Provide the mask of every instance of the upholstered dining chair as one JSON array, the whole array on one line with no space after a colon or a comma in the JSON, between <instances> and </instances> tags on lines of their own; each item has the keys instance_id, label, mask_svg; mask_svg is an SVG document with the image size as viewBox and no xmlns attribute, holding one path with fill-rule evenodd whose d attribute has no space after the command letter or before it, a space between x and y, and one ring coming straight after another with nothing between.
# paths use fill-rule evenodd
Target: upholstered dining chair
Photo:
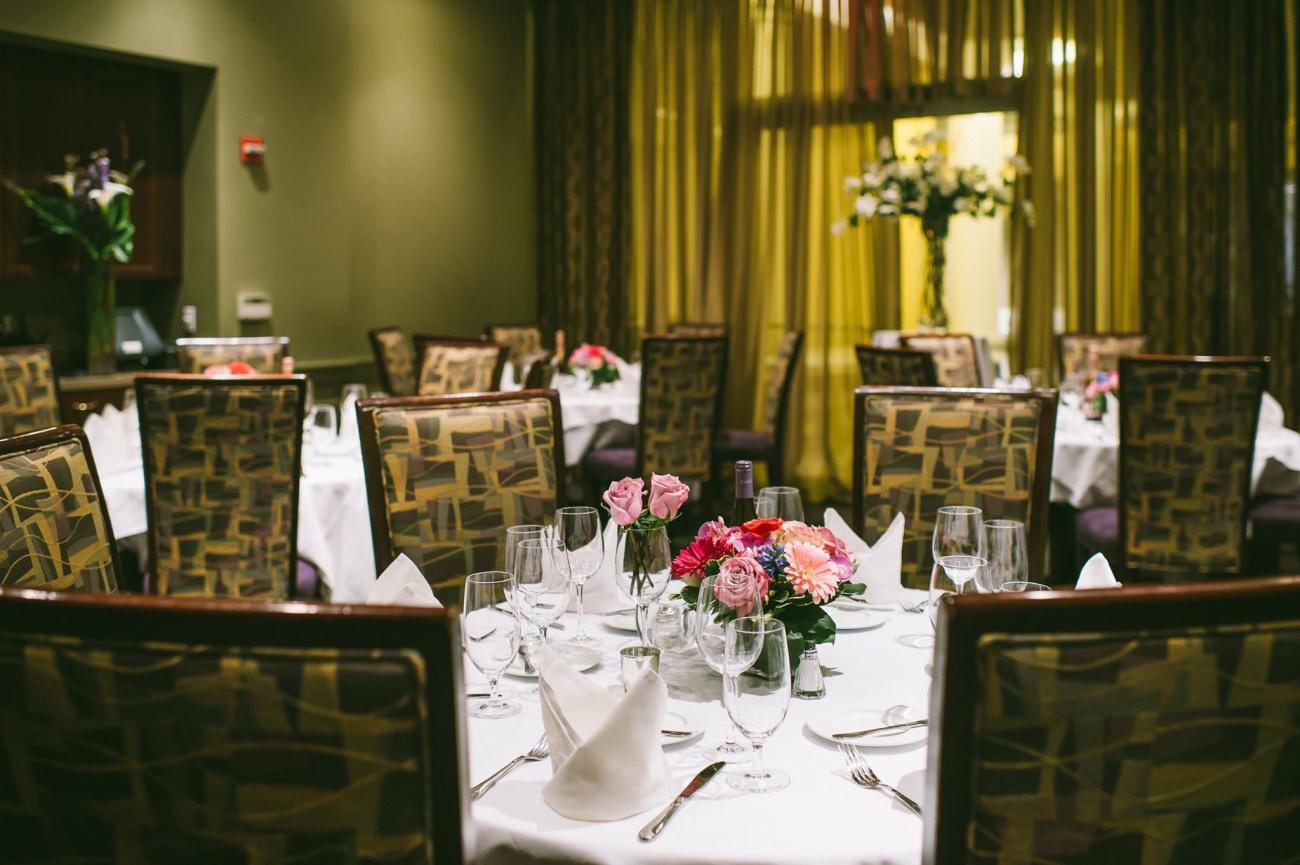
<instances>
[{"instance_id":1,"label":"upholstered dining chair","mask_svg":"<svg viewBox=\"0 0 1300 865\"><path fill-rule=\"evenodd\" d=\"M90 447L80 427L67 425L0 438L0 586L50 590L117 591L122 570L110 521Z\"/></svg>"},{"instance_id":2,"label":"upholstered dining chair","mask_svg":"<svg viewBox=\"0 0 1300 865\"><path fill-rule=\"evenodd\" d=\"M477 392L490 392L499 390L502 375L509 352L509 348L483 340L477 340L416 336L416 343L421 361L417 385L417 395L430 396Z\"/></svg>"},{"instance_id":3,"label":"upholstered dining chair","mask_svg":"<svg viewBox=\"0 0 1300 865\"><path fill-rule=\"evenodd\" d=\"M210 366L227 364L237 361L247 363L258 374L281 374L283 359L290 354L289 338L281 336L262 337L212 338L184 338L176 340L178 369L183 373L201 373Z\"/></svg>"},{"instance_id":4,"label":"upholstered dining chair","mask_svg":"<svg viewBox=\"0 0 1300 865\"><path fill-rule=\"evenodd\" d=\"M866 542L874 544L900 511L906 520L902 554L902 574L904 586L927 589L933 560L931 546L937 508L947 504L981 507L985 519L1002 518L1025 522L1031 574L1042 570L1048 532L1048 509L1057 397L1054 390L1018 391L936 388L860 387L855 392L853 525Z\"/></svg>"},{"instance_id":5,"label":"upholstered dining chair","mask_svg":"<svg viewBox=\"0 0 1300 865\"><path fill-rule=\"evenodd\" d=\"M925 350L884 348L861 344L854 346L864 385L879 386L930 387L937 386L937 376L933 354Z\"/></svg>"},{"instance_id":6,"label":"upholstered dining chair","mask_svg":"<svg viewBox=\"0 0 1300 865\"><path fill-rule=\"evenodd\" d=\"M137 376L135 386L140 423L149 532L150 591L159 595L208 597L285 598L293 596L297 564L297 527L306 377L301 375L225 376L150 374Z\"/></svg>"},{"instance_id":7,"label":"upholstered dining chair","mask_svg":"<svg viewBox=\"0 0 1300 865\"><path fill-rule=\"evenodd\" d=\"M707 336L712 337L727 336L729 332L728 325L724 322L696 322L684 321L669 324L667 330L668 334L682 336Z\"/></svg>"},{"instance_id":8,"label":"upholstered dining chair","mask_svg":"<svg viewBox=\"0 0 1300 865\"><path fill-rule=\"evenodd\" d=\"M626 476L648 477L651 473L672 474L707 494L710 485L726 370L728 343L726 336L646 335L642 341L642 366L637 446L594 448L585 455L582 465L590 499L595 498L611 482Z\"/></svg>"},{"instance_id":9,"label":"upholstered dining chair","mask_svg":"<svg viewBox=\"0 0 1300 865\"><path fill-rule=\"evenodd\" d=\"M38 865L78 862L267 863L398 862L425 865L466 862L467 792L461 648L456 614L434 608L204 600L4 590L0 590L0 736L7 754L0 768L0 810L6 828L0 860Z\"/></svg>"},{"instance_id":10,"label":"upholstered dining chair","mask_svg":"<svg viewBox=\"0 0 1300 865\"><path fill-rule=\"evenodd\" d=\"M899 335L901 348L928 351L934 358L937 382L942 387L982 387L976 343L973 335L957 333L913 333Z\"/></svg>"},{"instance_id":11,"label":"upholstered dining chair","mask_svg":"<svg viewBox=\"0 0 1300 865\"><path fill-rule=\"evenodd\" d=\"M0 436L8 436L58 425L61 421L60 395L50 347L46 345L0 346Z\"/></svg>"},{"instance_id":12,"label":"upholstered dining chair","mask_svg":"<svg viewBox=\"0 0 1300 865\"><path fill-rule=\"evenodd\" d=\"M1120 442L1118 506L1087 509L1076 515L1075 532L1082 555L1103 552L1116 570L1138 579L1234 577L1246 572L1247 519L1255 439L1269 358L1137 355L1120 358Z\"/></svg>"},{"instance_id":13,"label":"upholstered dining chair","mask_svg":"<svg viewBox=\"0 0 1300 865\"><path fill-rule=\"evenodd\" d=\"M925 777L923 863L990 865L1015 862L1075 865L1120 861L1153 865L1274 865L1293 862L1300 847L1300 775L1296 763L1300 744L1300 577L1150 587L1096 591L946 596L939 605Z\"/></svg>"},{"instance_id":14,"label":"upholstered dining chair","mask_svg":"<svg viewBox=\"0 0 1300 865\"><path fill-rule=\"evenodd\" d=\"M397 326L371 329L368 334L382 388L387 393L394 396L407 396L416 394L416 356L410 340L403 329Z\"/></svg>"},{"instance_id":15,"label":"upholstered dining chair","mask_svg":"<svg viewBox=\"0 0 1300 865\"><path fill-rule=\"evenodd\" d=\"M790 330L785 333L781 344L769 370L766 387L762 425L759 430L723 429L718 435L715 447L716 459L722 463L747 460L766 463L770 484L783 484L785 432L791 391L801 355L804 336L803 330Z\"/></svg>"},{"instance_id":16,"label":"upholstered dining chair","mask_svg":"<svg viewBox=\"0 0 1300 865\"><path fill-rule=\"evenodd\" d=\"M1300 495L1285 497L1265 497L1256 501L1251 508L1248 515L1250 526L1250 569L1253 574L1276 574L1280 566L1282 550L1286 545L1300 553Z\"/></svg>"},{"instance_id":17,"label":"upholstered dining chair","mask_svg":"<svg viewBox=\"0 0 1300 865\"><path fill-rule=\"evenodd\" d=\"M504 530L512 525L544 523L564 500L565 469L561 410L556 391L527 391L361 400L357 406L376 567L380 573L398 554L407 554L442 598L455 601L466 574L495 567Z\"/></svg>"},{"instance_id":18,"label":"upholstered dining chair","mask_svg":"<svg viewBox=\"0 0 1300 865\"><path fill-rule=\"evenodd\" d=\"M485 330L485 335L491 342L508 347L507 362L512 365L516 382L523 382L529 365L536 360L549 355L544 346L540 327L534 324L489 324Z\"/></svg>"},{"instance_id":19,"label":"upholstered dining chair","mask_svg":"<svg viewBox=\"0 0 1300 865\"><path fill-rule=\"evenodd\" d=\"M1094 348L1097 353L1097 369L1106 371L1118 370L1119 358L1124 355L1141 354L1146 350L1147 338L1145 334L1138 332L1067 332L1056 336L1059 371L1061 380L1087 372L1089 365L1089 354Z\"/></svg>"}]
</instances>

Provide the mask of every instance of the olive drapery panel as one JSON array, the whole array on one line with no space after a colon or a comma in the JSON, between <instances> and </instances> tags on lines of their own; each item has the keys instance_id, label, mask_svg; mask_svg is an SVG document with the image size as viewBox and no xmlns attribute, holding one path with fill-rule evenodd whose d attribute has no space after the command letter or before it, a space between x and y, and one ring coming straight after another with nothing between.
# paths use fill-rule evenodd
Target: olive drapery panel
<instances>
[{"instance_id":1,"label":"olive drapery panel","mask_svg":"<svg viewBox=\"0 0 1300 865\"><path fill-rule=\"evenodd\" d=\"M536 155L537 272L540 322L546 331L565 327L573 341L593 341L625 352L632 347L625 324L630 233L628 87L631 71L632 6L623 0L537 0L534 9L534 127Z\"/></svg>"},{"instance_id":2,"label":"olive drapery panel","mask_svg":"<svg viewBox=\"0 0 1300 865\"><path fill-rule=\"evenodd\" d=\"M1054 332L1063 331L1139 330L1142 326L1139 281L1138 49L1138 4L1127 0L1096 0L1087 4L1068 0L1037 0L1026 4L1024 92L1020 123L1020 153L1033 166L1021 192L1032 206L1032 227L1022 214L1014 221L1011 294L1013 317L1009 346L1013 368L1056 370Z\"/></svg>"},{"instance_id":3,"label":"olive drapery panel","mask_svg":"<svg viewBox=\"0 0 1300 865\"><path fill-rule=\"evenodd\" d=\"M1294 0L1151 0L1142 5L1141 133L1143 306L1154 349L1162 352L1271 354L1268 389L1281 400L1293 420L1298 404L1296 364L1300 353L1300 325L1294 287L1287 286L1285 235L1286 125L1293 100L1288 98L1288 78L1294 78L1295 49L1293 28L1288 35L1287 3L1294 21Z\"/></svg>"}]
</instances>

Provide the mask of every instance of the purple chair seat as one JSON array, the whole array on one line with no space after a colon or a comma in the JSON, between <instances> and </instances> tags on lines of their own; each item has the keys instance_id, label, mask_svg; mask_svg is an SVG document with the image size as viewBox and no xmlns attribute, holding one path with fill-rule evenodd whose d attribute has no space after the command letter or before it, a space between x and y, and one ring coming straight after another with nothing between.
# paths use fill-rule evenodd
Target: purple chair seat
<instances>
[{"instance_id":1,"label":"purple chair seat","mask_svg":"<svg viewBox=\"0 0 1300 865\"><path fill-rule=\"evenodd\" d=\"M750 459L763 460L768 453L773 450L775 444L772 437L764 432L752 430L730 429L721 431L715 441L715 452L718 459L725 461L741 459Z\"/></svg>"},{"instance_id":2,"label":"purple chair seat","mask_svg":"<svg viewBox=\"0 0 1300 865\"><path fill-rule=\"evenodd\" d=\"M1119 530L1119 512L1117 507L1098 507L1079 512L1075 518L1075 531L1078 544L1089 556L1101 551L1111 562L1113 567L1117 567L1122 558L1122 548Z\"/></svg>"},{"instance_id":3,"label":"purple chair seat","mask_svg":"<svg viewBox=\"0 0 1300 865\"><path fill-rule=\"evenodd\" d=\"M1252 535L1253 541L1274 544L1287 542L1300 543L1300 496L1263 500L1250 510L1249 518L1253 526Z\"/></svg>"},{"instance_id":4,"label":"purple chair seat","mask_svg":"<svg viewBox=\"0 0 1300 865\"><path fill-rule=\"evenodd\" d=\"M637 453L634 447L609 447L592 449L583 459L583 471L589 484L593 484L601 490L611 482L636 475Z\"/></svg>"}]
</instances>

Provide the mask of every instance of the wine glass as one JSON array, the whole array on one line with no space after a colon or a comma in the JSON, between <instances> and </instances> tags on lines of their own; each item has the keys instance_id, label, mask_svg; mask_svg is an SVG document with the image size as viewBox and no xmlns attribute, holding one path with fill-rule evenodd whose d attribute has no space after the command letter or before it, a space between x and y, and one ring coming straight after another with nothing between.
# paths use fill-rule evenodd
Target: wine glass
<instances>
[{"instance_id":1,"label":"wine glass","mask_svg":"<svg viewBox=\"0 0 1300 865\"><path fill-rule=\"evenodd\" d=\"M518 703L504 699L498 688L498 681L515 657L520 645L520 623L507 604L514 576L504 571L485 571L468 575L464 586L461 622L464 649L472 662L488 680L490 693L486 701L472 705L467 709L470 716L481 718L504 718L518 713L521 707Z\"/></svg>"},{"instance_id":2,"label":"wine glass","mask_svg":"<svg viewBox=\"0 0 1300 865\"><path fill-rule=\"evenodd\" d=\"M660 527L653 529L630 528L621 531L616 545L615 580L621 594L636 605L636 623L641 645L648 645L645 624L648 605L659 598L665 591L671 578L671 552L666 530Z\"/></svg>"},{"instance_id":3,"label":"wine glass","mask_svg":"<svg viewBox=\"0 0 1300 865\"><path fill-rule=\"evenodd\" d=\"M804 521L804 511L799 489L790 486L770 486L760 489L755 501L756 517L761 518L775 517L788 521Z\"/></svg>"},{"instance_id":4,"label":"wine glass","mask_svg":"<svg viewBox=\"0 0 1300 865\"><path fill-rule=\"evenodd\" d=\"M711 576L703 580L698 590L696 606L696 643L705 661L714 671L724 675L725 663L726 626L737 611L750 616L763 616L762 595L756 585L751 599L733 599L734 608L715 597L714 588L717 577ZM734 724L727 732L723 742L713 749L710 759L737 762L743 759L748 749L736 740ZM724 708L725 704L725 685L724 681Z\"/></svg>"},{"instance_id":5,"label":"wine glass","mask_svg":"<svg viewBox=\"0 0 1300 865\"><path fill-rule=\"evenodd\" d=\"M562 549L556 557L556 565L567 577L572 586L576 602L577 622L576 633L571 642L579 644L589 644L597 642L584 631L583 594L585 582L599 570L604 557L603 534L598 511L592 507L562 507L555 512L555 530L557 538L562 543Z\"/></svg>"},{"instance_id":6,"label":"wine glass","mask_svg":"<svg viewBox=\"0 0 1300 865\"><path fill-rule=\"evenodd\" d=\"M974 589L975 574L987 564L986 537L983 524L982 511L978 508L966 506L944 506L939 509L936 517L932 549L935 566L932 572L928 609L932 626L937 623L940 596L947 593L958 594Z\"/></svg>"},{"instance_id":7,"label":"wine glass","mask_svg":"<svg viewBox=\"0 0 1300 865\"><path fill-rule=\"evenodd\" d=\"M312 406L307 420L306 437L309 444L308 451L315 455L319 455L337 440L338 420L337 408L331 404L320 403Z\"/></svg>"},{"instance_id":8,"label":"wine glass","mask_svg":"<svg viewBox=\"0 0 1300 865\"><path fill-rule=\"evenodd\" d=\"M1043 592L1052 591L1052 587L1044 584L1028 581L1012 581L1002 584L997 591L1003 593L1030 592Z\"/></svg>"},{"instance_id":9,"label":"wine glass","mask_svg":"<svg viewBox=\"0 0 1300 865\"><path fill-rule=\"evenodd\" d=\"M569 593L568 579L556 565L555 561L563 549L560 540L544 536L525 539L519 542L514 559L514 575L513 598L515 611L526 620L539 628L544 646L548 641L548 628L562 616L567 608Z\"/></svg>"},{"instance_id":10,"label":"wine glass","mask_svg":"<svg viewBox=\"0 0 1300 865\"><path fill-rule=\"evenodd\" d=\"M513 573L518 544L523 540L531 538L543 538L548 527L540 524L524 524L508 527L505 531L505 539L502 550L502 566L505 571Z\"/></svg>"},{"instance_id":11,"label":"wine glass","mask_svg":"<svg viewBox=\"0 0 1300 865\"><path fill-rule=\"evenodd\" d=\"M728 777L728 783L736 789L751 792L771 792L784 789L791 781L787 773L765 767L763 759L763 745L786 718L791 694L791 673L785 625L778 620L757 616L745 616L728 623L725 636L724 693L728 714L738 729L749 739L753 752L753 761L745 771Z\"/></svg>"},{"instance_id":12,"label":"wine glass","mask_svg":"<svg viewBox=\"0 0 1300 865\"><path fill-rule=\"evenodd\" d=\"M977 573L975 581L979 591L988 593L1000 591L1003 585L1010 582L1022 582L1028 579L1028 559L1026 550L1025 527L1021 521L1000 519L987 521L985 527L987 539L988 559L986 566Z\"/></svg>"}]
</instances>

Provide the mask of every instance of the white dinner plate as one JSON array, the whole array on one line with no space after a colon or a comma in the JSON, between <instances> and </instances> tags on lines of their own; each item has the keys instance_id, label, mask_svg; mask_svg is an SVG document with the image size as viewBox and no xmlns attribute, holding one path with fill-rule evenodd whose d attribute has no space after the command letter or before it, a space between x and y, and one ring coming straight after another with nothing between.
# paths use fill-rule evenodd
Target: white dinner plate
<instances>
[{"instance_id":1,"label":"white dinner plate","mask_svg":"<svg viewBox=\"0 0 1300 865\"><path fill-rule=\"evenodd\" d=\"M691 736L673 736L661 735L661 742L662 746L677 745L695 741L704 733L703 727L690 721L686 716L670 710L665 712L663 727L667 729L690 732Z\"/></svg>"},{"instance_id":2,"label":"white dinner plate","mask_svg":"<svg viewBox=\"0 0 1300 865\"><path fill-rule=\"evenodd\" d=\"M549 643L550 647L558 657L580 672L592 669L601 662L602 654L597 648L569 643ZM526 672L522 658L517 657L506 671L507 675L523 678L538 678L535 670L531 673Z\"/></svg>"},{"instance_id":3,"label":"white dinner plate","mask_svg":"<svg viewBox=\"0 0 1300 865\"><path fill-rule=\"evenodd\" d=\"M882 626L887 620L886 613L870 610L859 606L857 609L850 609L843 606L832 606L822 607L836 624L837 631L856 631L872 629Z\"/></svg>"},{"instance_id":4,"label":"white dinner plate","mask_svg":"<svg viewBox=\"0 0 1300 865\"><path fill-rule=\"evenodd\" d=\"M896 731L889 731L846 740L835 739L833 734L916 720L925 717L910 707L895 708L861 709L810 718L806 723L809 730L819 737L834 744L844 741L860 747L896 747L925 741L928 736L928 727L923 725Z\"/></svg>"},{"instance_id":5,"label":"white dinner plate","mask_svg":"<svg viewBox=\"0 0 1300 865\"><path fill-rule=\"evenodd\" d=\"M615 610L602 615L601 619L604 625L614 630L633 633L637 632L636 621L636 614L634 610Z\"/></svg>"}]
</instances>

